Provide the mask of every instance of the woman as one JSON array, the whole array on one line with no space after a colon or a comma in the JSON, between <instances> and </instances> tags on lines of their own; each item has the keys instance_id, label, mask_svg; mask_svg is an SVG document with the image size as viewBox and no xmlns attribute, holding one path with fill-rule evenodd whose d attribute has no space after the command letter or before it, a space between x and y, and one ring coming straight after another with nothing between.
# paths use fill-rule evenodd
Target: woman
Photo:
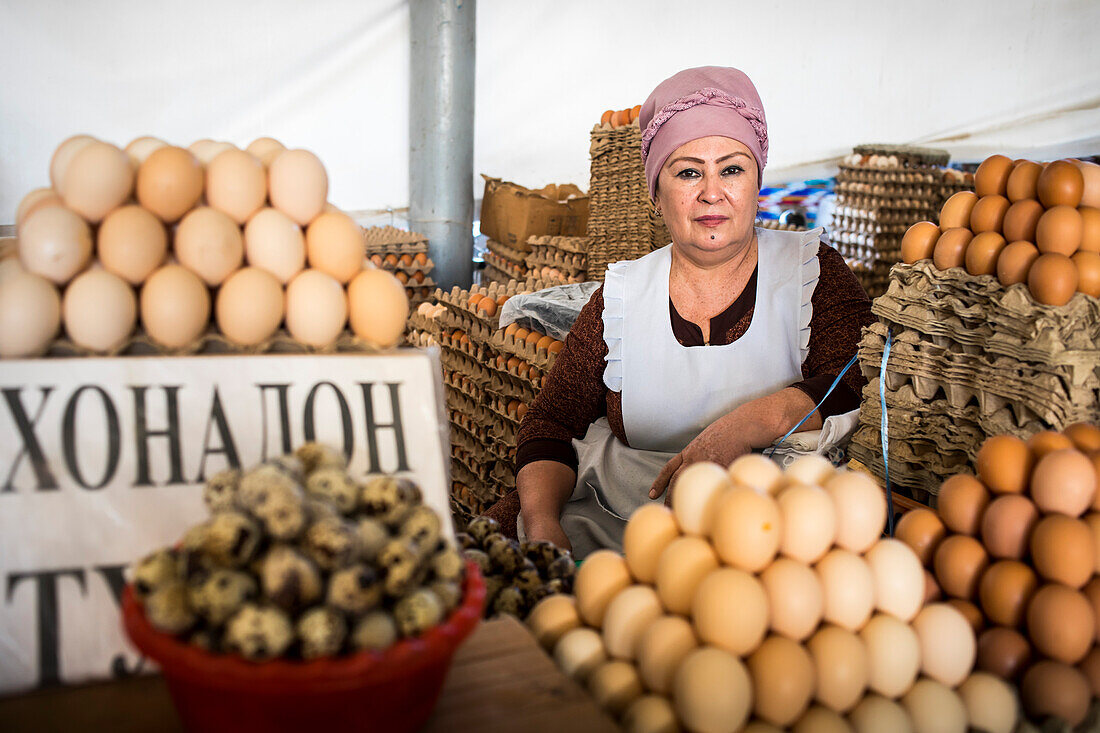
<instances>
[{"instance_id":1,"label":"woman","mask_svg":"<svg viewBox=\"0 0 1100 733\"><path fill-rule=\"evenodd\" d=\"M856 350L862 327L872 323L868 298L837 252L820 241L821 230L795 233L754 228L760 184L768 150L767 127L759 96L749 77L734 68L706 67L682 71L659 85L641 108L642 149L649 192L670 231L671 244L638 260L614 264L576 322L540 394L523 420L517 440L517 483L522 537L571 547L578 559L600 547L620 545L625 519L645 501L660 501L683 467L706 459L726 466L742 454L769 446L819 405L800 430L820 429L824 418L857 408L864 380L856 368L848 371L829 399L823 396Z\"/></svg>"}]
</instances>

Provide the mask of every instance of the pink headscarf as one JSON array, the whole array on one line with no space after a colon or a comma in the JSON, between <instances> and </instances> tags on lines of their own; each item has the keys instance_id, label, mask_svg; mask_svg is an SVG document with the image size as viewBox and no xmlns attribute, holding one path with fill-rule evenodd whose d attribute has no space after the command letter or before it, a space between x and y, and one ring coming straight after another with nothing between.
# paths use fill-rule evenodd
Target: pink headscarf
<instances>
[{"instance_id":1,"label":"pink headscarf","mask_svg":"<svg viewBox=\"0 0 1100 733\"><path fill-rule=\"evenodd\" d=\"M660 83L641 106L639 121L642 131L641 144L647 182L651 199L655 199L658 174L670 155L681 146L695 139L711 136L723 136L737 140L749 148L758 165L758 185L767 161L768 144L767 125L761 100L755 86L746 74L735 68L708 66L684 70Z\"/></svg>"}]
</instances>

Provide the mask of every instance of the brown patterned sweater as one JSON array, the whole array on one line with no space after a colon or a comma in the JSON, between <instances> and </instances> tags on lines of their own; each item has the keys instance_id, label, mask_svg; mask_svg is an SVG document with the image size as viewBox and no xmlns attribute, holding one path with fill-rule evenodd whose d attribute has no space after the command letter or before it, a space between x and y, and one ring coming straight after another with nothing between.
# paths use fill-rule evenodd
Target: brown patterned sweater
<instances>
[{"instance_id":1,"label":"brown patterned sweater","mask_svg":"<svg viewBox=\"0 0 1100 733\"><path fill-rule=\"evenodd\" d=\"M555 460L577 469L577 455L570 441L584 437L591 422L606 415L612 432L626 445L620 393L608 389L602 380L608 350L603 338L603 288L596 291L579 315L541 391L523 419L517 438L516 471L535 460ZM822 243L817 254L821 273L812 297L813 308L808 354L802 366L803 380L792 385L805 393L818 404L842 368L856 352L862 328L873 322L869 299L841 256L832 248ZM741 294L725 311L711 319L712 344L732 344L749 329L755 304L757 278L755 271ZM852 367L819 409L824 417L849 411L859 406L861 391L866 382L857 366ZM670 319L675 336L683 346L700 346L704 344L700 327L678 315L670 299Z\"/></svg>"}]
</instances>

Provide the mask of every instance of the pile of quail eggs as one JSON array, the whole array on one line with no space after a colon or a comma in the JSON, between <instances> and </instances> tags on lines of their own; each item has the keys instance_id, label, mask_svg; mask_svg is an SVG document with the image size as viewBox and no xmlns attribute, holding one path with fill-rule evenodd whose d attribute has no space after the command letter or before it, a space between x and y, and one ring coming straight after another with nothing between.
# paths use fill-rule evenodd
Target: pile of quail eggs
<instances>
[{"instance_id":1,"label":"pile of quail eggs","mask_svg":"<svg viewBox=\"0 0 1100 733\"><path fill-rule=\"evenodd\" d=\"M440 517L423 503L419 487L408 479L378 476L361 484L348 475L343 454L326 446L310 442L291 454L244 471L228 470L211 477L203 491L211 517L187 531L176 545L153 552L132 566L130 580L150 623L160 631L175 635L213 653L231 653L256 662L277 658L310 659L367 650L382 651L403 637L417 636L439 623L461 603L465 564L464 556L446 541Z\"/></svg>"}]
</instances>

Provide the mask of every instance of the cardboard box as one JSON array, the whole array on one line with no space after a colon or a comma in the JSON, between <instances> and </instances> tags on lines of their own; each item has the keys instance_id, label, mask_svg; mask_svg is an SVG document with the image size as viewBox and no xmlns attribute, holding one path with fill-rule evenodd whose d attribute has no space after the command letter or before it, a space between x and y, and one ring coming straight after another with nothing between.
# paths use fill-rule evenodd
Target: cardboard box
<instances>
[{"instance_id":1,"label":"cardboard box","mask_svg":"<svg viewBox=\"0 0 1100 733\"><path fill-rule=\"evenodd\" d=\"M587 228L588 212L588 198L579 188L571 184L550 184L537 191L482 174L486 182L481 211L481 231L490 238L523 252L531 251L526 239L532 236L551 235L584 236Z\"/></svg>"}]
</instances>

